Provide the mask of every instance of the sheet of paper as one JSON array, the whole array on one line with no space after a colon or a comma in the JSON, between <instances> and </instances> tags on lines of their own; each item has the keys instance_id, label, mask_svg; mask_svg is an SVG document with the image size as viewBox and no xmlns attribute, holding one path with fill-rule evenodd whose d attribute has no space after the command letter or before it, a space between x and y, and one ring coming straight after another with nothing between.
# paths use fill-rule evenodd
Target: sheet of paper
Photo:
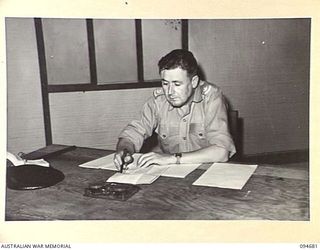
<instances>
[{"instance_id":1,"label":"sheet of paper","mask_svg":"<svg viewBox=\"0 0 320 250\"><path fill-rule=\"evenodd\" d=\"M114 154L111 154L94 160L78 165L81 167L87 168L104 169L112 170L117 171L117 170L113 162L114 156ZM129 168L136 168L137 161L142 154L136 153L137 154L133 154L134 162L132 163L127 166Z\"/></svg>"},{"instance_id":2,"label":"sheet of paper","mask_svg":"<svg viewBox=\"0 0 320 250\"><path fill-rule=\"evenodd\" d=\"M151 175L140 173L141 174L137 174L129 173L131 174L125 173L116 173L107 180L107 182L108 182L127 183L128 184L150 184L156 180L159 176L160 175Z\"/></svg>"},{"instance_id":3,"label":"sheet of paper","mask_svg":"<svg viewBox=\"0 0 320 250\"><path fill-rule=\"evenodd\" d=\"M228 163L215 163L210 166L208 170L197 179L193 184L194 185L207 186L223 188L237 189L241 190L254 172L257 167L257 165L234 164Z\"/></svg>"},{"instance_id":4,"label":"sheet of paper","mask_svg":"<svg viewBox=\"0 0 320 250\"><path fill-rule=\"evenodd\" d=\"M108 182L128 183L129 184L150 184L156 180L163 173L167 170L168 166L150 165L152 166L150 166L146 168L131 168L127 170L123 173L117 173L110 177L107 181Z\"/></svg>"},{"instance_id":5,"label":"sheet of paper","mask_svg":"<svg viewBox=\"0 0 320 250\"><path fill-rule=\"evenodd\" d=\"M190 173L200 166L202 164L171 164L173 165L169 165L165 172L162 174L160 175L162 176L180 178L184 178Z\"/></svg>"},{"instance_id":6,"label":"sheet of paper","mask_svg":"<svg viewBox=\"0 0 320 250\"><path fill-rule=\"evenodd\" d=\"M112 154L105 156L85 163L79 165L80 167L89 168L102 169L117 170L113 162L114 154Z\"/></svg>"},{"instance_id":7,"label":"sheet of paper","mask_svg":"<svg viewBox=\"0 0 320 250\"><path fill-rule=\"evenodd\" d=\"M160 176L161 175L170 167L168 165L164 166L156 165L152 165L145 168L131 168L126 171L126 173L133 174L141 174L156 175Z\"/></svg>"}]
</instances>

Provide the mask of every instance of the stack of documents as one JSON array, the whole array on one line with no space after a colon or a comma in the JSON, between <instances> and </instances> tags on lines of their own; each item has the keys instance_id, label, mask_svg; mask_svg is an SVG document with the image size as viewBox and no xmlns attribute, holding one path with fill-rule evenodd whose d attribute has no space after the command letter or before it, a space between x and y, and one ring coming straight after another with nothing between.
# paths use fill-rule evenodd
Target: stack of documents
<instances>
[{"instance_id":1,"label":"stack of documents","mask_svg":"<svg viewBox=\"0 0 320 250\"><path fill-rule=\"evenodd\" d=\"M110 177L106 182L113 182L135 184L150 184L155 181L158 177L163 176L170 177L183 178L185 177L199 166L201 164L173 164L162 166L156 165L152 165L145 168L137 168L137 162L142 154L137 153L133 155L134 162L128 165L128 169L123 173L117 173ZM81 167L87 168L104 169L117 171L117 170L113 162L114 154L112 154L78 165Z\"/></svg>"},{"instance_id":2,"label":"stack of documents","mask_svg":"<svg viewBox=\"0 0 320 250\"><path fill-rule=\"evenodd\" d=\"M228 163L213 163L207 171L194 182L193 185L216 187L223 188L238 189L240 190L246 183L254 172L257 167L257 165L234 164Z\"/></svg>"},{"instance_id":3,"label":"stack of documents","mask_svg":"<svg viewBox=\"0 0 320 250\"><path fill-rule=\"evenodd\" d=\"M143 168L137 168L137 162L142 154L133 154L134 162L128 165L128 169L123 173L116 173L107 180L107 182L113 182L135 184L150 184L155 181L158 177L162 176L180 178L185 178L190 173L200 166L200 164L172 164L163 166L153 165ZM193 183L193 185L205 186L235 189L240 189L244 186L256 169L257 165L234 164L230 163L215 163L210 166L208 170ZM117 171L117 170L113 162L114 154L111 154L83 164L79 165L80 167L112 170Z\"/></svg>"}]
</instances>

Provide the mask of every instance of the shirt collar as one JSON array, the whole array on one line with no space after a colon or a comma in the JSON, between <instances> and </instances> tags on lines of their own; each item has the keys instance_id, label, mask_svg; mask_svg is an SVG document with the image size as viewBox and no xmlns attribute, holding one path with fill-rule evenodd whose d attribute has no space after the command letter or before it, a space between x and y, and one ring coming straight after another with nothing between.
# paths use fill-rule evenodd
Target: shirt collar
<instances>
[{"instance_id":1,"label":"shirt collar","mask_svg":"<svg viewBox=\"0 0 320 250\"><path fill-rule=\"evenodd\" d=\"M199 83L196 89L195 90L195 91L192 102L196 102L197 103L202 101L203 100L202 89L202 82L199 82Z\"/></svg>"},{"instance_id":2,"label":"shirt collar","mask_svg":"<svg viewBox=\"0 0 320 250\"><path fill-rule=\"evenodd\" d=\"M191 101L185 105L179 108L176 108L172 106L169 104L169 108L168 110L170 111L174 109L181 109L182 111L186 111L183 113L187 114L190 113L192 103L198 103L202 101L203 100L201 84L200 83L202 82L199 82L199 84L195 90L193 97Z\"/></svg>"}]
</instances>

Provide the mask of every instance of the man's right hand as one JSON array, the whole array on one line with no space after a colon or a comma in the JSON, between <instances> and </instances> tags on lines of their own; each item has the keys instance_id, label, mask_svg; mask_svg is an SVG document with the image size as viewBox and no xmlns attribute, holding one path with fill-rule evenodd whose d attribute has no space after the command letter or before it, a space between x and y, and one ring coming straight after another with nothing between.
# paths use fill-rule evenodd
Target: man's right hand
<instances>
[{"instance_id":1,"label":"man's right hand","mask_svg":"<svg viewBox=\"0 0 320 250\"><path fill-rule=\"evenodd\" d=\"M132 161L133 159L132 155L135 151L135 149L133 143L129 140L124 138L120 138L117 144L115 156L114 154L114 163L117 169L120 170L121 170L121 166L125 163L129 164L131 159Z\"/></svg>"},{"instance_id":2,"label":"man's right hand","mask_svg":"<svg viewBox=\"0 0 320 250\"><path fill-rule=\"evenodd\" d=\"M120 170L121 170L121 166L124 164L128 165L129 164L133 162L133 158L132 154L128 152L129 151L125 149L115 153L114 158L114 163L117 169Z\"/></svg>"}]
</instances>

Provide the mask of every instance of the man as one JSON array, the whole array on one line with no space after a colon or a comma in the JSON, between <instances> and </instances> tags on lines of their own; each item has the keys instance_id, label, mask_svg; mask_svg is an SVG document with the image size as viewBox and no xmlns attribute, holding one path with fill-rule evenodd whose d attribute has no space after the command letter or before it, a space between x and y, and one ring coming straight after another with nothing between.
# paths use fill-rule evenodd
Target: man
<instances>
[{"instance_id":1,"label":"man","mask_svg":"<svg viewBox=\"0 0 320 250\"><path fill-rule=\"evenodd\" d=\"M158 138L161 150L161 153L151 152L142 155L138 161L138 167L147 167L153 164L165 165L169 164L190 163L217 162L225 162L235 153L235 149L233 141L229 133L228 128L227 112L222 93L217 86L200 80L198 74L198 65L196 60L191 52L183 49L178 49L172 51L161 59L158 64L162 83L162 88L155 90L152 97L147 101L143 107L140 118L141 119L133 121L120 133L114 160L115 165L119 169L124 160L124 152L131 154L140 150L143 144L144 140L151 136L154 131L158 134Z\"/></svg>"}]
</instances>

